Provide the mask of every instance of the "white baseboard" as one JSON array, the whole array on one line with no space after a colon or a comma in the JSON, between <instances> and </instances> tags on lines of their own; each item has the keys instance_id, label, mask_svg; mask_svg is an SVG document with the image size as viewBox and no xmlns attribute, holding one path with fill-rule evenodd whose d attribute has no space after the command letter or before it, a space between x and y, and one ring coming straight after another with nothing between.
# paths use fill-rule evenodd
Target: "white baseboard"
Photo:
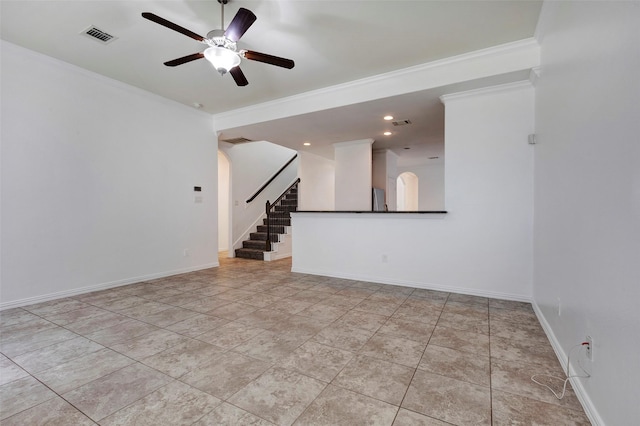
<instances>
[{"instance_id":1,"label":"white baseboard","mask_svg":"<svg viewBox=\"0 0 640 426\"><path fill-rule=\"evenodd\" d=\"M158 278L162 278L171 276L220 266L218 261L212 263L193 267L134 277L88 286L37 296L17 300L8 302L0 302L0 310L30 305L60 298L69 297L100 290L108 289Z\"/></svg>"},{"instance_id":2,"label":"white baseboard","mask_svg":"<svg viewBox=\"0 0 640 426\"><path fill-rule=\"evenodd\" d=\"M589 420L595 426L606 426L594 405L579 378L573 378L569 381ZM535 313L548 338L557 357L564 371L567 362L567 355L559 342L546 318L536 303L532 300L532 305ZM570 371L565 371L566 375L578 375L582 373L574 370L573 366L569 365Z\"/></svg>"},{"instance_id":3,"label":"white baseboard","mask_svg":"<svg viewBox=\"0 0 640 426\"><path fill-rule=\"evenodd\" d=\"M345 279L393 285L448 292L477 296L506 300L528 302L532 301L531 297L515 294L474 289L470 288L421 282L406 280L384 279L374 276L338 273L331 271L314 270L302 268L292 267L292 272L333 277Z\"/></svg>"}]
</instances>

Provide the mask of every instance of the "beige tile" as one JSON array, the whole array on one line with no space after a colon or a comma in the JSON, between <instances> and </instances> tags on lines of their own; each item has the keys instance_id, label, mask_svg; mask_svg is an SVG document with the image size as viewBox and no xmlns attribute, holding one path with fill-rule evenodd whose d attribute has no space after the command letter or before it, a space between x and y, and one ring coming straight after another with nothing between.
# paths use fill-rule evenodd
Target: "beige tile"
<instances>
[{"instance_id":1,"label":"beige tile","mask_svg":"<svg viewBox=\"0 0 640 426\"><path fill-rule=\"evenodd\" d=\"M511 309L492 308L489 313L490 319L493 320L502 320L511 322L528 323L537 324L538 322L537 316L533 310Z\"/></svg>"},{"instance_id":2,"label":"beige tile","mask_svg":"<svg viewBox=\"0 0 640 426\"><path fill-rule=\"evenodd\" d=\"M445 327L436 326L429 343L435 345L472 353L487 357L489 356L489 336L481 333L476 333L469 331L463 331Z\"/></svg>"},{"instance_id":3,"label":"beige tile","mask_svg":"<svg viewBox=\"0 0 640 426\"><path fill-rule=\"evenodd\" d=\"M446 423L436 419L411 411L401 408L398 413L392 426L450 426L450 423Z\"/></svg>"},{"instance_id":4,"label":"beige tile","mask_svg":"<svg viewBox=\"0 0 640 426\"><path fill-rule=\"evenodd\" d=\"M368 312L363 311L351 310L336 321L336 324L340 324L347 327L360 328L368 331L375 332L387 321L389 317Z\"/></svg>"},{"instance_id":5,"label":"beige tile","mask_svg":"<svg viewBox=\"0 0 640 426\"><path fill-rule=\"evenodd\" d=\"M218 406L222 402L218 399L181 382L171 382L130 405L100 421L101 426L131 425L142 426L175 425L190 425L201 418L203 414L208 413Z\"/></svg>"},{"instance_id":6,"label":"beige tile","mask_svg":"<svg viewBox=\"0 0 640 426\"><path fill-rule=\"evenodd\" d=\"M197 388L221 399L225 399L234 394L269 368L271 364L248 357L238 353L229 352L200 364L199 368L195 371L189 372L180 378L181 381Z\"/></svg>"},{"instance_id":7,"label":"beige tile","mask_svg":"<svg viewBox=\"0 0 640 426\"><path fill-rule=\"evenodd\" d=\"M90 306L89 305L80 301L70 298L63 298L26 306L23 309L42 317L46 317L58 315L58 314L78 309Z\"/></svg>"},{"instance_id":8,"label":"beige tile","mask_svg":"<svg viewBox=\"0 0 640 426\"><path fill-rule=\"evenodd\" d=\"M239 322L233 321L208 332L201 334L196 337L197 339L224 349L230 349L241 344L246 341L266 331L266 330L260 328L249 326Z\"/></svg>"},{"instance_id":9,"label":"beige tile","mask_svg":"<svg viewBox=\"0 0 640 426\"><path fill-rule=\"evenodd\" d=\"M187 341L188 337L167 330L159 329L151 332L115 345L110 346L113 350L136 360L140 360L163 351L171 347Z\"/></svg>"},{"instance_id":10,"label":"beige tile","mask_svg":"<svg viewBox=\"0 0 640 426\"><path fill-rule=\"evenodd\" d=\"M310 341L305 343L294 351L278 365L289 369L329 383L355 355L351 352Z\"/></svg>"},{"instance_id":11,"label":"beige tile","mask_svg":"<svg viewBox=\"0 0 640 426\"><path fill-rule=\"evenodd\" d=\"M279 425L291 425L295 420L325 387L326 383L317 380L292 371L279 368L273 368L263 374L230 398L228 402Z\"/></svg>"},{"instance_id":12,"label":"beige tile","mask_svg":"<svg viewBox=\"0 0 640 426\"><path fill-rule=\"evenodd\" d=\"M388 302L365 299L353 308L355 310L368 312L386 316L392 316L397 309L402 304L398 302Z\"/></svg>"},{"instance_id":13,"label":"beige tile","mask_svg":"<svg viewBox=\"0 0 640 426\"><path fill-rule=\"evenodd\" d=\"M187 373L198 368L199 365L208 361L224 353L222 349L201 341L189 339L189 340L172 347L162 352L141 360L142 363L174 378L178 378Z\"/></svg>"},{"instance_id":14,"label":"beige tile","mask_svg":"<svg viewBox=\"0 0 640 426\"><path fill-rule=\"evenodd\" d=\"M100 330L118 325L132 320L129 317L105 310L103 313L71 323L65 325L65 328L82 335L86 335Z\"/></svg>"},{"instance_id":15,"label":"beige tile","mask_svg":"<svg viewBox=\"0 0 640 426\"><path fill-rule=\"evenodd\" d=\"M390 318L378 331L378 333L390 334L396 336L405 338L426 344L429 340L434 329L434 325L428 325L424 323L411 321L397 318Z\"/></svg>"},{"instance_id":16,"label":"beige tile","mask_svg":"<svg viewBox=\"0 0 640 426\"><path fill-rule=\"evenodd\" d=\"M268 307L282 299L281 297L273 295L262 293L258 293L242 299L242 303L254 306L260 308Z\"/></svg>"},{"instance_id":17,"label":"beige tile","mask_svg":"<svg viewBox=\"0 0 640 426\"><path fill-rule=\"evenodd\" d=\"M254 292L246 291L242 289L232 289L227 291L216 294L219 298L237 302L250 297L254 295Z\"/></svg>"},{"instance_id":18,"label":"beige tile","mask_svg":"<svg viewBox=\"0 0 640 426\"><path fill-rule=\"evenodd\" d=\"M346 296L339 294L333 294L317 303L320 305L331 306L339 308L343 308L350 309L362 302L365 299L361 297L352 297Z\"/></svg>"},{"instance_id":19,"label":"beige tile","mask_svg":"<svg viewBox=\"0 0 640 426\"><path fill-rule=\"evenodd\" d=\"M401 407L444 421L455 424L482 424L487 425L491 424L491 397L490 388L473 384L426 372L421 370L417 370Z\"/></svg>"},{"instance_id":20,"label":"beige tile","mask_svg":"<svg viewBox=\"0 0 640 426\"><path fill-rule=\"evenodd\" d=\"M321 426L333 426L338 425L361 426L370 425L383 426L392 424L398 408L390 404L334 386L329 385L313 402L296 421L295 425L304 426L308 425Z\"/></svg>"},{"instance_id":21,"label":"beige tile","mask_svg":"<svg viewBox=\"0 0 640 426\"><path fill-rule=\"evenodd\" d=\"M236 302L231 302L207 312L207 314L219 317L231 321L235 320L241 317L257 310L258 308L254 306Z\"/></svg>"},{"instance_id":22,"label":"beige tile","mask_svg":"<svg viewBox=\"0 0 640 426\"><path fill-rule=\"evenodd\" d=\"M491 353L491 357L500 359L509 362L519 362L526 358L528 363L538 365L544 368L555 369L559 363L557 358L550 344L546 345L542 345L537 341L507 339L491 336L490 339Z\"/></svg>"},{"instance_id":23,"label":"beige tile","mask_svg":"<svg viewBox=\"0 0 640 426\"><path fill-rule=\"evenodd\" d=\"M160 312L137 318L141 321L152 324L159 327L165 327L198 315L197 312L177 307L170 307Z\"/></svg>"},{"instance_id":24,"label":"beige tile","mask_svg":"<svg viewBox=\"0 0 640 426\"><path fill-rule=\"evenodd\" d=\"M48 316L47 319L52 322L58 325L65 326L68 324L92 318L103 315L109 313L109 311L103 309L95 306L86 305L88 306L81 308L59 313L54 315Z\"/></svg>"},{"instance_id":25,"label":"beige tile","mask_svg":"<svg viewBox=\"0 0 640 426\"><path fill-rule=\"evenodd\" d=\"M498 308L503 309L522 310L526 311L533 312L532 304L528 302L512 301L508 300L494 299L489 299L489 305L490 309Z\"/></svg>"},{"instance_id":26,"label":"beige tile","mask_svg":"<svg viewBox=\"0 0 640 426\"><path fill-rule=\"evenodd\" d=\"M145 299L137 296L127 295L120 297L114 299L110 298L103 301L92 302L92 304L111 311L118 312L122 310L131 308L149 301Z\"/></svg>"},{"instance_id":27,"label":"beige tile","mask_svg":"<svg viewBox=\"0 0 640 426\"><path fill-rule=\"evenodd\" d=\"M169 330L192 338L219 327L229 322L229 321L215 316L202 314L199 314L166 327Z\"/></svg>"},{"instance_id":28,"label":"beige tile","mask_svg":"<svg viewBox=\"0 0 640 426\"><path fill-rule=\"evenodd\" d=\"M522 424L541 425L555 425L572 426L583 425L585 426L592 425L582 410L580 411L545 403L521 396L495 390L492 394L493 424L497 426L506 425Z\"/></svg>"},{"instance_id":29,"label":"beige tile","mask_svg":"<svg viewBox=\"0 0 640 426\"><path fill-rule=\"evenodd\" d=\"M490 386L490 366L489 357L464 352L429 344L427 347L418 367L419 369L456 379L485 386Z\"/></svg>"},{"instance_id":30,"label":"beige tile","mask_svg":"<svg viewBox=\"0 0 640 426\"><path fill-rule=\"evenodd\" d=\"M485 297L476 296L454 293L450 293L449 297L446 302L455 302L473 305L488 306L488 299Z\"/></svg>"},{"instance_id":31,"label":"beige tile","mask_svg":"<svg viewBox=\"0 0 640 426\"><path fill-rule=\"evenodd\" d=\"M83 337L76 337L76 338L68 340L33 351L14 357L14 361L26 370L32 373L48 369L67 362L79 357L104 349L104 347Z\"/></svg>"},{"instance_id":32,"label":"beige tile","mask_svg":"<svg viewBox=\"0 0 640 426\"><path fill-rule=\"evenodd\" d=\"M140 319L166 310L172 306L163 303L147 300L144 301L144 302L128 308L117 311L119 313L135 319Z\"/></svg>"},{"instance_id":33,"label":"beige tile","mask_svg":"<svg viewBox=\"0 0 640 426\"><path fill-rule=\"evenodd\" d=\"M489 334L489 321L486 316L482 319L466 314L462 314L447 312L443 310L443 311L439 318L437 325L443 327L466 331L470 331L476 333Z\"/></svg>"},{"instance_id":34,"label":"beige tile","mask_svg":"<svg viewBox=\"0 0 640 426\"><path fill-rule=\"evenodd\" d=\"M571 384L567 384L566 392L562 400L558 400L549 389L533 382L532 375L538 375L537 380L550 386L556 393L561 394L564 382L566 376L560 366L558 365L550 369L543 368L538 365L503 361L493 358L491 364L491 378L492 388L544 402L578 410L582 410L580 403L570 385ZM560 379L552 379L545 377L549 375Z\"/></svg>"},{"instance_id":35,"label":"beige tile","mask_svg":"<svg viewBox=\"0 0 640 426\"><path fill-rule=\"evenodd\" d=\"M68 401L88 416L95 421L99 421L172 381L170 377L139 363L136 363L95 380L62 395Z\"/></svg>"},{"instance_id":36,"label":"beige tile","mask_svg":"<svg viewBox=\"0 0 640 426\"><path fill-rule=\"evenodd\" d=\"M415 289L413 293L410 296L411 299L423 299L441 302L443 306L450 294L450 293L435 290L425 289Z\"/></svg>"},{"instance_id":37,"label":"beige tile","mask_svg":"<svg viewBox=\"0 0 640 426\"><path fill-rule=\"evenodd\" d=\"M294 299L290 298L285 298L279 300L271 305L270 304L270 309L282 312L291 315L296 314L312 305L312 303Z\"/></svg>"},{"instance_id":38,"label":"beige tile","mask_svg":"<svg viewBox=\"0 0 640 426\"><path fill-rule=\"evenodd\" d=\"M56 328L57 325L47 320L37 317L33 317L35 318L12 325L2 327L2 332L0 335L0 341L4 342L7 341L19 339L46 330Z\"/></svg>"},{"instance_id":39,"label":"beige tile","mask_svg":"<svg viewBox=\"0 0 640 426\"><path fill-rule=\"evenodd\" d=\"M371 357L388 361L414 368L418 365L423 352L427 343L422 343L412 340L388 334L383 334L378 332L361 348L360 353Z\"/></svg>"},{"instance_id":40,"label":"beige tile","mask_svg":"<svg viewBox=\"0 0 640 426\"><path fill-rule=\"evenodd\" d=\"M548 339L543 329L539 323L525 322L527 323L506 321L493 318L495 319L490 320L490 335L493 337L501 337L506 339L529 340L535 340L544 345L548 345L549 343Z\"/></svg>"},{"instance_id":41,"label":"beige tile","mask_svg":"<svg viewBox=\"0 0 640 426\"><path fill-rule=\"evenodd\" d=\"M55 397L57 395L33 377L28 376L0 386L0 407L3 407L0 411L0 420L10 417L24 410L26 410Z\"/></svg>"},{"instance_id":42,"label":"beige tile","mask_svg":"<svg viewBox=\"0 0 640 426\"><path fill-rule=\"evenodd\" d=\"M286 320L291 315L266 308L257 310L246 315L241 316L237 321L251 326L267 329L274 327L279 322Z\"/></svg>"},{"instance_id":43,"label":"beige tile","mask_svg":"<svg viewBox=\"0 0 640 426\"><path fill-rule=\"evenodd\" d=\"M333 385L348 389L361 394L399 406L407 390L414 373L414 369L389 362L361 355L349 361L349 363L332 382Z\"/></svg>"},{"instance_id":44,"label":"beige tile","mask_svg":"<svg viewBox=\"0 0 640 426\"><path fill-rule=\"evenodd\" d=\"M95 425L95 423L63 399L56 396L56 397L19 413L2 421L2 426L17 426L36 425L59 426L86 426Z\"/></svg>"},{"instance_id":45,"label":"beige tile","mask_svg":"<svg viewBox=\"0 0 640 426\"><path fill-rule=\"evenodd\" d=\"M78 335L61 327L55 326L54 328L50 328L35 333L4 340L0 342L0 352L11 358L28 352L40 349L53 344L76 338Z\"/></svg>"},{"instance_id":46,"label":"beige tile","mask_svg":"<svg viewBox=\"0 0 640 426\"><path fill-rule=\"evenodd\" d=\"M11 326L35 319L39 319L39 317L21 308L13 308L0 311L0 326L3 330L7 327Z\"/></svg>"},{"instance_id":47,"label":"beige tile","mask_svg":"<svg viewBox=\"0 0 640 426\"><path fill-rule=\"evenodd\" d=\"M427 309L410 304L403 304L393 313L392 318L397 318L418 323L422 323L433 326L436 324L441 314L441 310L434 308L427 308Z\"/></svg>"},{"instance_id":48,"label":"beige tile","mask_svg":"<svg viewBox=\"0 0 640 426\"><path fill-rule=\"evenodd\" d=\"M348 309L343 307L337 307L319 304L315 304L299 312L297 315L312 318L321 322L331 322L339 318L347 313Z\"/></svg>"},{"instance_id":49,"label":"beige tile","mask_svg":"<svg viewBox=\"0 0 640 426\"><path fill-rule=\"evenodd\" d=\"M158 327L136 320L132 319L131 320L114 325L91 333L85 334L86 337L103 345L108 346L114 345L156 330L158 330Z\"/></svg>"},{"instance_id":50,"label":"beige tile","mask_svg":"<svg viewBox=\"0 0 640 426\"><path fill-rule=\"evenodd\" d=\"M452 313L462 315L471 318L475 318L484 321L488 320L488 307L486 304L482 305L474 304L469 304L458 302L447 301L442 311L444 313Z\"/></svg>"},{"instance_id":51,"label":"beige tile","mask_svg":"<svg viewBox=\"0 0 640 426\"><path fill-rule=\"evenodd\" d=\"M221 299L214 296L202 296L197 300L187 304L182 305L182 308L194 311L201 313L206 313L223 306L232 303L231 301L225 299Z\"/></svg>"},{"instance_id":52,"label":"beige tile","mask_svg":"<svg viewBox=\"0 0 640 426\"><path fill-rule=\"evenodd\" d=\"M280 334L270 331L266 331L241 344L235 347L233 351L241 353L266 362L276 363L289 355L307 339L303 337L302 338L285 334Z\"/></svg>"},{"instance_id":53,"label":"beige tile","mask_svg":"<svg viewBox=\"0 0 640 426\"><path fill-rule=\"evenodd\" d=\"M184 293L180 295L173 296L158 300L158 302L169 305L174 306L183 307L199 300L201 296L197 294L191 293Z\"/></svg>"},{"instance_id":54,"label":"beige tile","mask_svg":"<svg viewBox=\"0 0 640 426\"><path fill-rule=\"evenodd\" d=\"M59 394L63 393L81 386L87 383L134 363L133 360L111 350L107 348L79 357L58 365L52 368L32 374L37 378Z\"/></svg>"},{"instance_id":55,"label":"beige tile","mask_svg":"<svg viewBox=\"0 0 640 426\"><path fill-rule=\"evenodd\" d=\"M223 403L216 408L197 422L192 425L195 426L210 426L214 425L219 426L236 426L240 425L247 426L270 426L274 424L267 421L230 404L226 403Z\"/></svg>"},{"instance_id":56,"label":"beige tile","mask_svg":"<svg viewBox=\"0 0 640 426\"><path fill-rule=\"evenodd\" d=\"M321 330L331 324L330 322L321 322L309 317L304 317L297 315L292 315L277 323L270 328L271 331L298 339L307 340L311 338Z\"/></svg>"},{"instance_id":57,"label":"beige tile","mask_svg":"<svg viewBox=\"0 0 640 426\"><path fill-rule=\"evenodd\" d=\"M15 380L23 378L30 375L26 371L6 357L0 353L0 386L11 382Z\"/></svg>"},{"instance_id":58,"label":"beige tile","mask_svg":"<svg viewBox=\"0 0 640 426\"><path fill-rule=\"evenodd\" d=\"M295 299L307 302L314 304L320 302L326 298L330 297L330 294L319 291L316 291L312 289L306 289L308 290L303 290L290 297Z\"/></svg>"},{"instance_id":59,"label":"beige tile","mask_svg":"<svg viewBox=\"0 0 640 426\"><path fill-rule=\"evenodd\" d=\"M329 346L350 351L356 351L364 346L374 333L373 331L353 328L343 324L333 324L323 329L313 337L313 341Z\"/></svg>"}]
</instances>

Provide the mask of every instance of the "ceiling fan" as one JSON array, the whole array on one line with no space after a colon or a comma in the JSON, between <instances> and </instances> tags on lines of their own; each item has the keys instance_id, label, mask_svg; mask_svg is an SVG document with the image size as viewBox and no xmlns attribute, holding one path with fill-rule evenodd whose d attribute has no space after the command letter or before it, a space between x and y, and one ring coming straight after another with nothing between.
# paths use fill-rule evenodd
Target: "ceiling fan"
<instances>
[{"instance_id":1,"label":"ceiling fan","mask_svg":"<svg viewBox=\"0 0 640 426\"><path fill-rule=\"evenodd\" d=\"M230 0L217 0L221 5L221 29L210 31L205 38L185 28L149 12L142 13L142 17L194 39L208 46L203 52L196 53L165 62L164 65L172 67L184 64L205 57L221 75L229 72L238 86L246 86L248 81L239 66L242 58L252 60L290 69L295 65L293 60L249 50L242 50L238 51L236 43L257 19L254 13L244 8L240 8L225 31L224 28L224 5Z\"/></svg>"}]
</instances>

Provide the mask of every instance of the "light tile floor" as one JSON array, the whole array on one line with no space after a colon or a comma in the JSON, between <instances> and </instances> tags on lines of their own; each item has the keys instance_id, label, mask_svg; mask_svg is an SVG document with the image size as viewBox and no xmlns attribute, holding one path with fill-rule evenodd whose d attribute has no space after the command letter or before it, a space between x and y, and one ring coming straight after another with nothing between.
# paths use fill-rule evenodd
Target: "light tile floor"
<instances>
[{"instance_id":1,"label":"light tile floor","mask_svg":"<svg viewBox=\"0 0 640 426\"><path fill-rule=\"evenodd\" d=\"M547 390L531 382L532 373L564 374L529 304L418 289L290 273L291 261L264 262L222 258L220 267L7 310L0 312L0 425L290 425L527 425L579 425L590 424L572 390L560 402Z\"/></svg>"}]
</instances>

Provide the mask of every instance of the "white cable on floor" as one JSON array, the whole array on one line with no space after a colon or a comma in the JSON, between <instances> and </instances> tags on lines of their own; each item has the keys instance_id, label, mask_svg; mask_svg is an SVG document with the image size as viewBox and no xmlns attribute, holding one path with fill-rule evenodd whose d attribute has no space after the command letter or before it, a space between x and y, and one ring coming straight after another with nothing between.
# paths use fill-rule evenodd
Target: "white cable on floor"
<instances>
[{"instance_id":1,"label":"white cable on floor","mask_svg":"<svg viewBox=\"0 0 640 426\"><path fill-rule=\"evenodd\" d=\"M585 370L580 361L580 357L578 360L578 365L582 371L585 375L583 376L579 375L569 376L570 360L572 352L576 347L583 347L589 343L583 342L576 345L571 348L568 355L567 360L566 375L567 375L566 379L554 376L541 374L536 374L531 377L532 381L537 384L545 387L551 391L558 400L561 400L565 395L567 384L571 378L587 378L591 375ZM562 393L559 395L549 386L536 380L536 377L546 377L557 380L563 381Z\"/></svg>"}]
</instances>

